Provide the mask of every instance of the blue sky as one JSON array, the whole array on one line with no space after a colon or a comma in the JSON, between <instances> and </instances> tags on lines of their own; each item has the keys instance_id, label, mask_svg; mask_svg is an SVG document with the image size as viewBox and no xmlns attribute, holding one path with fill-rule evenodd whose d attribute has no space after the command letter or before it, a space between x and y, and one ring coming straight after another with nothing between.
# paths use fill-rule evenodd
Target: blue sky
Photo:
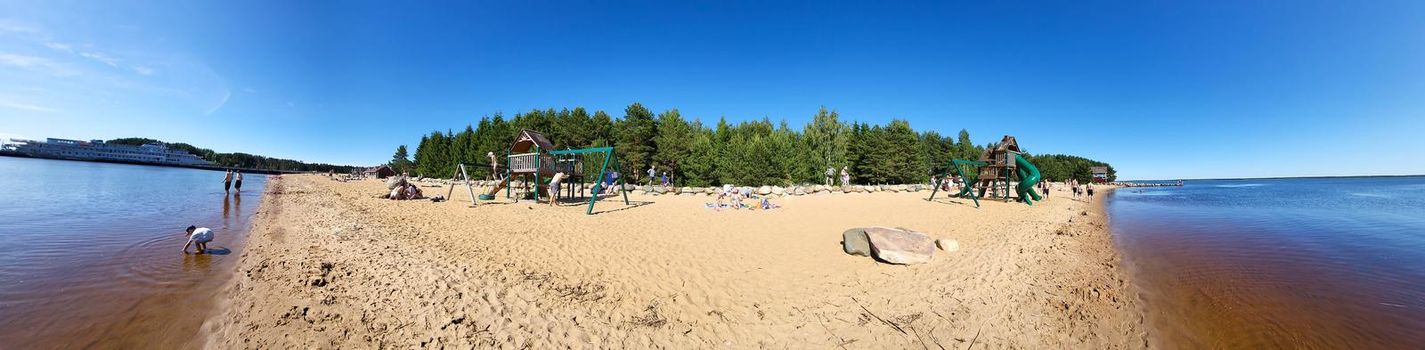
<instances>
[{"instance_id":1,"label":"blue sky","mask_svg":"<svg viewBox=\"0 0 1425 350\"><path fill-rule=\"evenodd\" d=\"M952 134L966 127L980 144L1012 133L1030 152L1075 154L1111 162L1126 179L1425 173L1425 36L1425 2L1278 1L925 3L759 2L525 2L410 5L396 2L0 1L0 132L6 137L112 138L138 135L212 148L331 163L374 164L388 160L396 144L413 144L432 129L458 129L496 111L509 115L534 108L582 106L621 115L623 107L636 100L657 111L672 108L704 120L783 119L800 126L822 105L838 110L844 118L879 123L902 117L918 129Z\"/></svg>"}]
</instances>

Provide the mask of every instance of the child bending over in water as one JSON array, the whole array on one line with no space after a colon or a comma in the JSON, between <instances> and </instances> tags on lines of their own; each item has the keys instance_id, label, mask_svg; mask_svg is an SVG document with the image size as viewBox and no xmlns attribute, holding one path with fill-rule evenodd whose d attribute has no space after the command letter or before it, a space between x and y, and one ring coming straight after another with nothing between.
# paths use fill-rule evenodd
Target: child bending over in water
<instances>
[{"instance_id":1,"label":"child bending over in water","mask_svg":"<svg viewBox=\"0 0 1425 350\"><path fill-rule=\"evenodd\" d=\"M189 226L186 230L186 234L189 238L182 251L187 254L187 250L190 245L196 244L196 254L204 254L207 250L207 243L213 241L213 233L209 228L203 227Z\"/></svg>"}]
</instances>

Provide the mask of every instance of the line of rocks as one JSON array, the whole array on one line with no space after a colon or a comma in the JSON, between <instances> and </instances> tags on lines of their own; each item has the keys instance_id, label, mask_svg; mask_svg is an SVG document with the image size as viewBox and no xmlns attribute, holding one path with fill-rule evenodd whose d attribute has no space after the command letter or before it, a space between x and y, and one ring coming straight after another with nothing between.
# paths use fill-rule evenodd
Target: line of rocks
<instances>
[{"instance_id":1,"label":"line of rocks","mask_svg":"<svg viewBox=\"0 0 1425 350\"><path fill-rule=\"evenodd\" d=\"M889 192L893 193L930 191L931 186L923 184L902 184L898 185L862 185L840 186L810 185L784 186L763 186L757 187L745 186L739 187L739 192L765 196L792 196L838 194ZM716 194L721 187L693 187L655 186L626 184L622 188L631 194L640 195L680 195L693 196L697 195L712 196ZM448 185L451 181L447 179L415 178L415 182ZM496 185L495 181L482 180L472 182L475 187L490 187ZM593 189L593 184L584 184L584 188ZM523 183L517 182L511 186L521 187ZM614 187L615 192L620 188Z\"/></svg>"},{"instance_id":2,"label":"line of rocks","mask_svg":"<svg viewBox=\"0 0 1425 350\"><path fill-rule=\"evenodd\" d=\"M742 186L737 190L743 193L754 193L754 195L775 196L829 195L827 193L839 193L912 192L931 191L931 186L927 185L917 184L913 185L862 185L840 186L812 185L784 186ZM624 185L623 190L636 195L702 195L706 196L717 195L718 189L716 185L706 189L699 186L661 186L639 185ZM431 184L450 185L449 179L427 179L414 179L423 184ZM496 185L493 181L475 181L475 186L491 186ZM591 189L594 184L584 184L584 188ZM518 187L524 185L517 182L513 186Z\"/></svg>"}]
</instances>

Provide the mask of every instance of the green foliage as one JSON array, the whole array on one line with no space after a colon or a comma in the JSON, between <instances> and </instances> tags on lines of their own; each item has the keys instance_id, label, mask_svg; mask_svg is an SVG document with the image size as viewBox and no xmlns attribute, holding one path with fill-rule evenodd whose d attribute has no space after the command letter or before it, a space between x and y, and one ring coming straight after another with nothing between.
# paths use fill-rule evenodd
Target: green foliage
<instances>
[{"instance_id":1,"label":"green foliage","mask_svg":"<svg viewBox=\"0 0 1425 350\"><path fill-rule=\"evenodd\" d=\"M625 171L625 176L642 181L646 181L646 170L653 162L656 149L655 137L657 136L657 128L652 112L638 103L633 103L625 109L625 116L617 124L618 131L616 146L621 161Z\"/></svg>"},{"instance_id":2,"label":"green foliage","mask_svg":"<svg viewBox=\"0 0 1425 350\"><path fill-rule=\"evenodd\" d=\"M1097 166L1108 166L1108 181L1116 181L1116 173L1112 166L1107 163L1070 155L1056 154L1047 155L1032 155L1025 158L1038 167L1045 181L1063 181L1067 179L1076 179L1081 183L1089 183L1092 179L1091 168Z\"/></svg>"},{"instance_id":3,"label":"green foliage","mask_svg":"<svg viewBox=\"0 0 1425 350\"><path fill-rule=\"evenodd\" d=\"M407 172L411 171L413 167L413 163L409 158L409 154L405 145L400 145L396 150L391 161L387 165L398 173Z\"/></svg>"},{"instance_id":4,"label":"green foliage","mask_svg":"<svg viewBox=\"0 0 1425 350\"><path fill-rule=\"evenodd\" d=\"M183 150L219 166L239 168L282 171L304 171L349 173L355 171L357 167L316 163L309 163L288 159L273 158L243 153L220 153L184 143L168 143L157 140L145 138L121 138L107 141L105 143L137 146L147 144L160 144L175 149Z\"/></svg>"},{"instance_id":5,"label":"green foliage","mask_svg":"<svg viewBox=\"0 0 1425 350\"><path fill-rule=\"evenodd\" d=\"M414 173L431 177L450 177L457 163L465 163L473 178L481 178L489 174L487 152L494 152L502 163L515 134L522 128L543 132L558 149L582 148L614 145L621 162L621 171L630 182L645 182L647 168L654 164L659 172L670 172L677 186L714 186L724 184L757 185L789 185L822 182L826 167L847 168L856 184L925 183L932 174L944 174L949 168L951 159L978 159L986 146L975 146L968 131L961 129L953 139L934 131L916 132L906 120L894 120L884 125L841 122L838 112L822 107L799 132L783 121L775 124L768 119L745 121L733 126L724 117L708 127L701 120L686 117L673 108L656 115L637 102L626 107L623 118L615 119L602 111L589 112L584 109L536 109L516 115L508 121L500 114L484 118L456 134L435 132L423 137L415 152ZM1089 167L1107 164L1065 154L1029 157L1049 179L1059 180L1069 176L1089 180ZM604 158L592 155L585 160L586 174L596 174Z\"/></svg>"}]
</instances>

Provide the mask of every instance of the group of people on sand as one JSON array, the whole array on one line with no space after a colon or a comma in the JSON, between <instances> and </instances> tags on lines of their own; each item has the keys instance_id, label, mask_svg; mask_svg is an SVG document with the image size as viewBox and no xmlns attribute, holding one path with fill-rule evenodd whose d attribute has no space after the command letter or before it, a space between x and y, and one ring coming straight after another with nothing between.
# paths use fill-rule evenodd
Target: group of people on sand
<instances>
[{"instance_id":1,"label":"group of people on sand","mask_svg":"<svg viewBox=\"0 0 1425 350\"><path fill-rule=\"evenodd\" d=\"M1066 181L1066 185L1070 187L1074 198L1078 198L1082 195L1086 195L1090 200L1094 195L1094 187L1092 183L1087 183L1082 185L1075 179L1070 179L1072 180Z\"/></svg>"},{"instance_id":2,"label":"group of people on sand","mask_svg":"<svg viewBox=\"0 0 1425 350\"><path fill-rule=\"evenodd\" d=\"M226 169L223 181L225 194L234 191L234 190L240 193L242 185L243 177L243 173L230 169Z\"/></svg>"},{"instance_id":3,"label":"group of people on sand","mask_svg":"<svg viewBox=\"0 0 1425 350\"><path fill-rule=\"evenodd\" d=\"M660 173L656 171L655 166L651 165L647 171L648 177L648 185L652 186L656 184L666 187L672 186L672 179L666 171Z\"/></svg>"},{"instance_id":4,"label":"group of people on sand","mask_svg":"<svg viewBox=\"0 0 1425 350\"><path fill-rule=\"evenodd\" d=\"M387 182L389 193L386 199L397 200L406 200L425 199L424 195L417 185L408 181L408 177L406 173L402 173L401 175L393 177Z\"/></svg>"},{"instance_id":5,"label":"group of people on sand","mask_svg":"<svg viewBox=\"0 0 1425 350\"><path fill-rule=\"evenodd\" d=\"M730 208L736 210L744 209L755 210L768 210L780 208L781 206L771 202L770 198L766 196L755 196L749 191L745 191L738 187L730 184L724 184L721 188L717 189L717 197L716 202L707 204L708 207L719 211L724 208ZM747 205L743 200L751 200L755 201L755 205Z\"/></svg>"}]
</instances>

